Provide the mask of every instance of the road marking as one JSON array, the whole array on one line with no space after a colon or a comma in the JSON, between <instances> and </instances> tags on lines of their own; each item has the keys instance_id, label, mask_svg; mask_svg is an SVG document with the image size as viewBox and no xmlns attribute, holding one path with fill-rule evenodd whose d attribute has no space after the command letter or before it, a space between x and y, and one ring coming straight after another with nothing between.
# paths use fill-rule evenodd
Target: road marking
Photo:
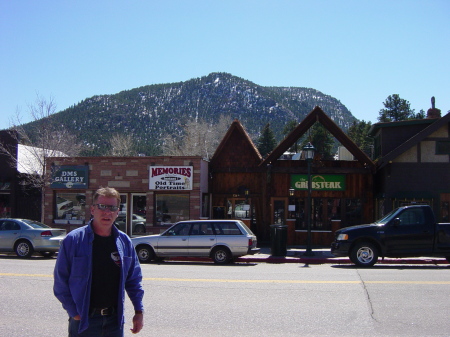
<instances>
[{"instance_id":1,"label":"road marking","mask_svg":"<svg viewBox=\"0 0 450 337\"><path fill-rule=\"evenodd\" d=\"M450 285L450 281L363 281L341 281L319 280L244 280L222 279L198 279L176 278L143 278L143 281L153 281L176 282L198 282L221 283L268 283L301 284L363 284L361 283L370 284L400 284L405 285L409 284L420 285ZM0 273L0 276L25 277L40 277L53 278L53 275L49 274L30 274L8 273Z\"/></svg>"},{"instance_id":2,"label":"road marking","mask_svg":"<svg viewBox=\"0 0 450 337\"><path fill-rule=\"evenodd\" d=\"M49 274L27 274L9 273L0 273L0 276L9 276L26 277L52 277L53 279L53 275Z\"/></svg>"},{"instance_id":3,"label":"road marking","mask_svg":"<svg viewBox=\"0 0 450 337\"><path fill-rule=\"evenodd\" d=\"M421 285L419 284L428 285L450 285L450 281L363 281L340 281L318 280L243 280L221 279L195 279L173 278L143 278L144 281L155 281L178 282L196 282L237 283L274 283L297 284L360 284L364 283L368 284L412 284Z\"/></svg>"}]
</instances>

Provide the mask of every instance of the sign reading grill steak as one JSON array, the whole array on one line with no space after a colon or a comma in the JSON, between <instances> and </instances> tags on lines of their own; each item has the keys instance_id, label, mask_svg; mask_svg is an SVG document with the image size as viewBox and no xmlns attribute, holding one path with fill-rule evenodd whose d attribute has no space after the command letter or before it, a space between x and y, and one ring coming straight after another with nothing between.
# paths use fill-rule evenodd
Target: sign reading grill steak
<instances>
[{"instance_id":1,"label":"sign reading grill steak","mask_svg":"<svg viewBox=\"0 0 450 337\"><path fill-rule=\"evenodd\" d=\"M150 166L149 187L150 190L192 190L193 168L192 166Z\"/></svg>"},{"instance_id":2,"label":"sign reading grill steak","mask_svg":"<svg viewBox=\"0 0 450 337\"><path fill-rule=\"evenodd\" d=\"M345 181L345 175L325 175L312 175L312 190L337 191L345 191L346 187ZM291 175L291 187L297 190L304 190L308 189L308 175Z\"/></svg>"}]
</instances>

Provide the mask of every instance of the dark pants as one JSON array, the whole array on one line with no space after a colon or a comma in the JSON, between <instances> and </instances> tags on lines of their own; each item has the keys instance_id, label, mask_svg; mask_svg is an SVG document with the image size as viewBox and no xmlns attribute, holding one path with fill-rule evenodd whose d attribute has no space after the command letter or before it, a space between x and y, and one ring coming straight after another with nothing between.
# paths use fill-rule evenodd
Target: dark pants
<instances>
[{"instance_id":1,"label":"dark pants","mask_svg":"<svg viewBox=\"0 0 450 337\"><path fill-rule=\"evenodd\" d=\"M80 321L75 320L71 317L69 320L69 337L124 337L123 326L118 326L118 319L117 314L107 316L95 315L91 315L89 318L89 327L81 333L78 333L78 330Z\"/></svg>"}]
</instances>

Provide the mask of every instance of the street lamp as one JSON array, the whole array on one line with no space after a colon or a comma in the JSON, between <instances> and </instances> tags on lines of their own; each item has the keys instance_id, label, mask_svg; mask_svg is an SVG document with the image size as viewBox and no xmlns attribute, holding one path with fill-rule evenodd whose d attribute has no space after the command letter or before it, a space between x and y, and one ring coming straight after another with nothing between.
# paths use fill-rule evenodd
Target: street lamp
<instances>
[{"instance_id":1,"label":"street lamp","mask_svg":"<svg viewBox=\"0 0 450 337\"><path fill-rule=\"evenodd\" d=\"M313 145L309 142L308 144L303 147L303 149L305 156L305 160L307 161L308 177L308 188L307 211L307 247L304 256L314 256L311 246L311 197L312 187L311 164L315 153L315 149Z\"/></svg>"},{"instance_id":2,"label":"street lamp","mask_svg":"<svg viewBox=\"0 0 450 337\"><path fill-rule=\"evenodd\" d=\"M289 196L292 197L293 197L295 193L295 189L294 188L290 188L289 191Z\"/></svg>"},{"instance_id":3,"label":"street lamp","mask_svg":"<svg viewBox=\"0 0 450 337\"><path fill-rule=\"evenodd\" d=\"M248 202L249 192L250 192L248 188L246 188L244 192L246 200L246 206L245 204L244 208L246 212L246 216L244 217L248 218L248 211L250 207Z\"/></svg>"}]
</instances>

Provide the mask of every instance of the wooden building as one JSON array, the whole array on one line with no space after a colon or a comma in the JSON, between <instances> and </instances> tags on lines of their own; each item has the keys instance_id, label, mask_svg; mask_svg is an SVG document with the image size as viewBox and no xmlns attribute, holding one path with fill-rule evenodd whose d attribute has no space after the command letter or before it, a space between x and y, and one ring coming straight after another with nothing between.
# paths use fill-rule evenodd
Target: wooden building
<instances>
[{"instance_id":1,"label":"wooden building","mask_svg":"<svg viewBox=\"0 0 450 337\"><path fill-rule=\"evenodd\" d=\"M377 171L375 177L376 183L374 187L376 218L400 206L414 204L426 204L432 207L440 222L449 222L450 202L450 113L441 118L440 110L435 108L433 99L432 108L428 110L426 119L374 124L369 132L375 140L375 153L377 160Z\"/></svg>"},{"instance_id":2,"label":"wooden building","mask_svg":"<svg viewBox=\"0 0 450 337\"><path fill-rule=\"evenodd\" d=\"M312 245L328 245L332 240L334 231L343 224L347 226L373 220L373 175L375 171L375 165L320 108L316 107L307 116L264 160L238 120L234 121L215 153L210 163L210 186L213 218L239 218L248 224L261 241L268 241L270 237L270 224L284 224L288 226L288 245L302 245L306 243L307 228L304 214L308 214L306 201L308 196L307 185L303 183L307 174L307 164L305 160L285 160L284 153L317 122L322 124L353 156L355 160L323 160L317 155L312 164L312 203L311 207ZM296 192L290 197L289 191L292 187Z\"/></svg>"}]
</instances>

